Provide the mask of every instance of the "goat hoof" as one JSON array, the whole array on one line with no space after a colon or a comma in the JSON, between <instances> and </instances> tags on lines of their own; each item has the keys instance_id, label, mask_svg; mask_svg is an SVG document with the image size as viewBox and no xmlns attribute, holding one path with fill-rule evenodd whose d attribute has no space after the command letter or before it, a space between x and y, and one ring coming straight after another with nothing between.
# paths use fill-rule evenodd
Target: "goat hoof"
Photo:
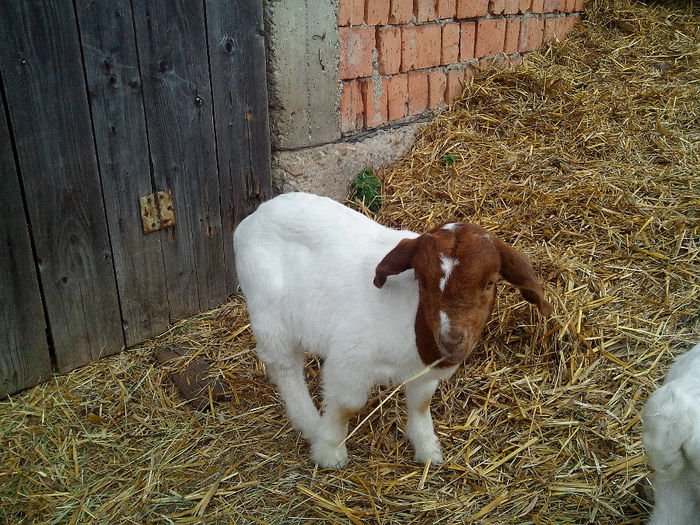
<instances>
[{"instance_id":1,"label":"goat hoof","mask_svg":"<svg viewBox=\"0 0 700 525\"><path fill-rule=\"evenodd\" d=\"M438 448L431 448L431 449L420 451L416 451L414 457L414 461L421 464L426 464L430 459L431 465L435 465L443 463L443 456L441 450Z\"/></svg>"},{"instance_id":2,"label":"goat hoof","mask_svg":"<svg viewBox=\"0 0 700 525\"><path fill-rule=\"evenodd\" d=\"M312 445L311 450L311 460L323 468L342 468L347 462L348 456L345 444L340 447L333 445L322 444L318 445Z\"/></svg>"}]
</instances>

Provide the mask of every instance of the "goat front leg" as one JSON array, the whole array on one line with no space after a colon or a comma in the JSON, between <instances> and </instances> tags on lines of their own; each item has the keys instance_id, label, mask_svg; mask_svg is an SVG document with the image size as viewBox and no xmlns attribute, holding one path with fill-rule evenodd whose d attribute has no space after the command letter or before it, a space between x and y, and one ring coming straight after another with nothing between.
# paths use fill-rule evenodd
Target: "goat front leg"
<instances>
[{"instance_id":1,"label":"goat front leg","mask_svg":"<svg viewBox=\"0 0 700 525\"><path fill-rule=\"evenodd\" d=\"M407 416L406 433L415 450L414 461L425 464L429 459L433 465L442 463L443 458L439 441L434 431L433 422L430 411L430 402L438 383L436 380L426 381L415 380L406 384L405 388L407 407Z\"/></svg>"}]
</instances>

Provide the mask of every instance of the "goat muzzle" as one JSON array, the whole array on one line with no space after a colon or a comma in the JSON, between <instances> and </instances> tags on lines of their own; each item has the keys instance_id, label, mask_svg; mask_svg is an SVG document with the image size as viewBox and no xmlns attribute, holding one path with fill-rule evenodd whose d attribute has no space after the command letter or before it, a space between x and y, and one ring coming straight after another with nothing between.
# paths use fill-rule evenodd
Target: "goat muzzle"
<instances>
[{"instance_id":1,"label":"goat muzzle","mask_svg":"<svg viewBox=\"0 0 700 525\"><path fill-rule=\"evenodd\" d=\"M464 335L463 335L458 339L440 337L437 343L441 356L445 358L445 362L451 364L459 364L469 355L475 343L468 343Z\"/></svg>"}]
</instances>

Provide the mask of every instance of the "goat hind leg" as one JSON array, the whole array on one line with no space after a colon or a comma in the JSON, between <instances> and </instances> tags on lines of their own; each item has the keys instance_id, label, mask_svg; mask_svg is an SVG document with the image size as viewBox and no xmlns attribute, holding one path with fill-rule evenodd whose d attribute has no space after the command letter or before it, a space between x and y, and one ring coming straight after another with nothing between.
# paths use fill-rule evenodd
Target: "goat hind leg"
<instances>
[{"instance_id":1,"label":"goat hind leg","mask_svg":"<svg viewBox=\"0 0 700 525\"><path fill-rule=\"evenodd\" d=\"M268 377L276 385L285 404L287 415L293 427L302 433L306 439L311 439L314 435L317 428L320 416L309 393L304 374L304 354L292 345L287 345L272 352L269 344L262 345L258 337L258 355L265 364Z\"/></svg>"}]
</instances>

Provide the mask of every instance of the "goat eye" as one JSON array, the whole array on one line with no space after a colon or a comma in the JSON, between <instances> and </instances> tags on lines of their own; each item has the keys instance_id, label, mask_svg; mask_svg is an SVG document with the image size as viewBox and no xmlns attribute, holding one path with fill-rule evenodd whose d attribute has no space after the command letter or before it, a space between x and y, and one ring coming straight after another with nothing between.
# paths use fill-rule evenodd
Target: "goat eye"
<instances>
[{"instance_id":1,"label":"goat eye","mask_svg":"<svg viewBox=\"0 0 700 525\"><path fill-rule=\"evenodd\" d=\"M494 285L494 281L489 281L487 284L485 289L488 291L489 290L491 290Z\"/></svg>"}]
</instances>

